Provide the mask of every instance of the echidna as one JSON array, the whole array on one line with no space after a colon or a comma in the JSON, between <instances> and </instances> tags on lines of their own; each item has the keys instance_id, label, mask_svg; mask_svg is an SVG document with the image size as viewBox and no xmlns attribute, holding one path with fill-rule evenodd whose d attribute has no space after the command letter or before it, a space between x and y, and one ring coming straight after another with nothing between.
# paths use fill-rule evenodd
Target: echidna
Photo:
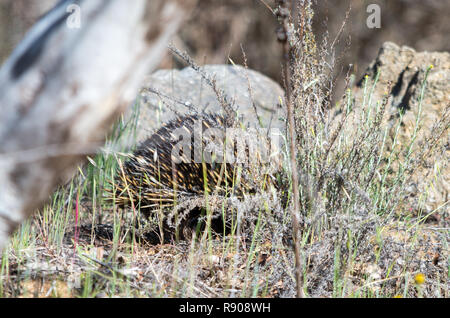
<instances>
[{"instance_id":1,"label":"echidna","mask_svg":"<svg viewBox=\"0 0 450 318\"><path fill-rule=\"evenodd\" d=\"M169 122L158 130L139 146L120 169L114 185L115 199L120 206L133 206L138 209L148 218L161 209L168 211L177 206L181 206L187 211L181 211L185 222L177 222L182 226L196 227L198 218L204 213L206 193L211 196L227 198L232 196L237 198L259 191L273 183L272 176L259 166L251 168L249 163L236 163L238 156L235 143L231 143L233 160L227 157L226 146L225 138L226 134L225 119L219 115L186 115ZM245 146L243 155L253 158L258 157ZM219 227L223 230L223 220L215 223ZM238 132L239 138L243 138L244 132ZM169 217L168 223L172 223Z\"/></svg>"}]
</instances>

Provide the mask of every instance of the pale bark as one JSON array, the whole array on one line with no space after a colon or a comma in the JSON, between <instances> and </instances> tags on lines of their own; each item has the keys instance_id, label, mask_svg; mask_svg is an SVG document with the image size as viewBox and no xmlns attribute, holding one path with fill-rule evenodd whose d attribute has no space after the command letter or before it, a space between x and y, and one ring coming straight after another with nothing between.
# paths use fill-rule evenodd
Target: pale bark
<instances>
[{"instance_id":1,"label":"pale bark","mask_svg":"<svg viewBox=\"0 0 450 318\"><path fill-rule=\"evenodd\" d=\"M77 2L81 8L81 28L69 28L67 23L70 13L65 12L72 1L64 1L39 21L33 27L0 70L0 253L9 236L25 218L45 203L57 185L71 175L88 154L94 153L103 142L106 133L114 120L134 99L144 75L156 68L165 51L170 37L177 29L183 17L193 2L181 0L135 0L131 1L117 0L86 0Z\"/></svg>"}]
</instances>

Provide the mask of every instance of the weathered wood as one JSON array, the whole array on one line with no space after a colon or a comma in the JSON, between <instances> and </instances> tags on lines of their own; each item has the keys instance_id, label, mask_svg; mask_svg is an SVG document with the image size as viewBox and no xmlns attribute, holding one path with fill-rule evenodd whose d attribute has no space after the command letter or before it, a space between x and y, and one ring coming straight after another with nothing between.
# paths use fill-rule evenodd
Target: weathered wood
<instances>
[{"instance_id":1,"label":"weathered wood","mask_svg":"<svg viewBox=\"0 0 450 318\"><path fill-rule=\"evenodd\" d=\"M61 2L35 25L5 63L0 71L0 253L9 236L24 219L43 204L60 181L70 176L87 155L94 153L103 142L106 132L119 114L134 100L144 74L156 68L165 50L170 37L177 29L186 11L194 2L181 0L135 0L131 1L115 0L79 0ZM75 2L81 10L81 28L69 28L67 21L73 18L66 8Z\"/></svg>"}]
</instances>

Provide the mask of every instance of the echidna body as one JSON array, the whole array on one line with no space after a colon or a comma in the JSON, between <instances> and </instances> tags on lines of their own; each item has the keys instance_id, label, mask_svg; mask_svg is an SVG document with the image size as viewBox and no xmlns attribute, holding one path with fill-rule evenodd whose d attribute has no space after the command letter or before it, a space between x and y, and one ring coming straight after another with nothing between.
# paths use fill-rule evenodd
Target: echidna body
<instances>
[{"instance_id":1,"label":"echidna body","mask_svg":"<svg viewBox=\"0 0 450 318\"><path fill-rule=\"evenodd\" d=\"M220 132L225 130L225 121L223 117L218 115L191 115L178 118L166 124L141 144L125 163L120 171L115 185L116 201L121 206L131 205L131 201L137 207L148 217L152 211L162 208L173 206L185 199L200 196L204 196L206 192L222 196L239 195L252 192L252 186L238 171L238 167L230 163L205 162L201 156L201 151L206 147L216 144L218 140L208 135L202 135L202 140L196 140L196 129L203 133L210 128L215 128ZM180 143L179 135L184 133L190 138L188 144L190 150L187 154L177 148Z\"/></svg>"}]
</instances>

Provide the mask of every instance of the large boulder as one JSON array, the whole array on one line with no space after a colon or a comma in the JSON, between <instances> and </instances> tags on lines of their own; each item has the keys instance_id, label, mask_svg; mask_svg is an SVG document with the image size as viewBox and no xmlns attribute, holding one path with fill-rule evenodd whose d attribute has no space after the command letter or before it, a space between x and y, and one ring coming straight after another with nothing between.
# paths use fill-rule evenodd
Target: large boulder
<instances>
[{"instance_id":1,"label":"large boulder","mask_svg":"<svg viewBox=\"0 0 450 318\"><path fill-rule=\"evenodd\" d=\"M214 114L224 112L214 91L202 78L200 74L188 66L187 68L180 70L160 70L151 75L145 82L138 100L140 104L140 112L137 130L137 139L142 142L151 132L176 116L173 110L181 114L189 113L189 107L196 110ZM234 106L244 123L254 127L259 127L259 122L255 113L253 103L261 120L263 127L275 127L280 128L284 127L284 115L281 103L284 93L283 89L273 80L255 71L247 69L237 65L206 65L201 68L210 77L215 79L218 88L224 91L228 99L234 101ZM251 95L249 91L249 82L251 89Z\"/></svg>"},{"instance_id":2,"label":"large boulder","mask_svg":"<svg viewBox=\"0 0 450 318\"><path fill-rule=\"evenodd\" d=\"M422 103L422 115L423 133L429 131L434 123L441 118L446 107L450 102L450 52L417 52L413 49L406 46L400 47L391 42L385 42L381 48L377 57L369 66L365 74L369 76L369 87L373 84L378 71L380 75L372 97L374 101L381 100L389 85L391 85L389 104L388 102L390 118L391 122L400 109L405 111L402 121L402 135L406 138L412 134L418 111L422 84L428 68L432 68L429 73L427 80ZM356 98L362 99L364 78L357 83Z\"/></svg>"},{"instance_id":3,"label":"large boulder","mask_svg":"<svg viewBox=\"0 0 450 318\"><path fill-rule=\"evenodd\" d=\"M355 111L349 119L349 130L345 132L351 136L353 128L361 124L361 105L368 102L367 93L371 91L378 73L379 76L371 98L372 107L383 100L383 96L388 96L383 123L388 129L388 135L386 146L388 151L392 150L394 137L397 136L397 149L409 147L415 133L417 119L419 114L419 129L416 133L417 137L412 146L413 153L418 153L431 146L430 142L437 133L443 131L439 144L434 148L441 150L434 153L432 148L428 153L434 156L426 156L422 162L415 162L418 166L407 186L414 203L409 202L408 210L424 207L427 213L439 208L440 212L447 210L450 190L450 171L448 163L450 158L448 120L440 123L448 128L435 126L449 110L450 104L450 54L446 52L417 52L413 49L405 46L400 47L393 43L387 41L381 48L377 57L370 65L363 76L352 91L355 99ZM421 96L424 79L428 75L422 101ZM397 172L398 167L393 166L393 175ZM364 102L364 93L366 89L366 99ZM405 156L405 150L399 156Z\"/></svg>"}]
</instances>

